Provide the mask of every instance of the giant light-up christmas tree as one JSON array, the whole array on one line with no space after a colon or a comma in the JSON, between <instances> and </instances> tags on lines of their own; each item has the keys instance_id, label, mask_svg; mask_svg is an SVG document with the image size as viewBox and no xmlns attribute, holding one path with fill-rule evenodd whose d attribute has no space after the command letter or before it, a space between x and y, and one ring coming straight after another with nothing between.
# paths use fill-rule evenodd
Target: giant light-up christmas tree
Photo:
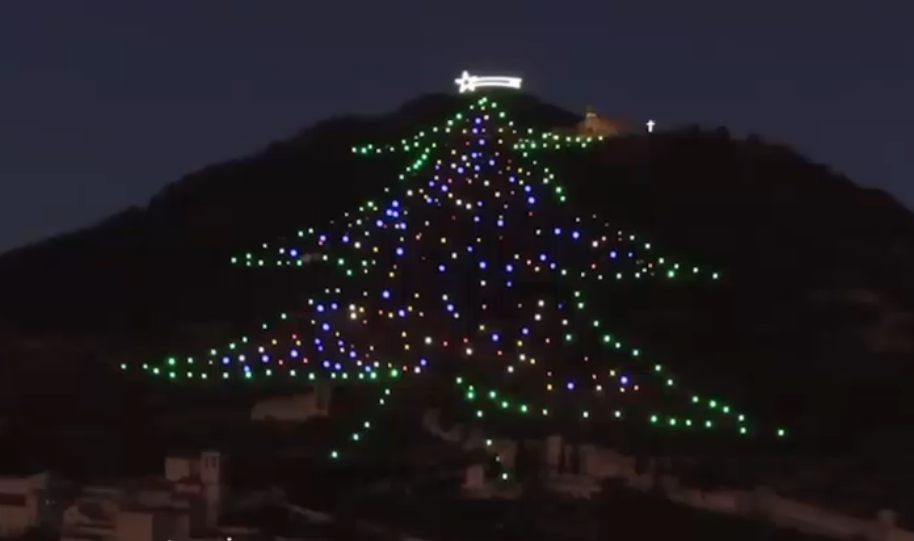
<instances>
[{"instance_id":1,"label":"giant light-up christmas tree","mask_svg":"<svg viewBox=\"0 0 914 541\"><path fill-rule=\"evenodd\" d=\"M724 399L700 393L701 384L652 359L648 351L612 331L599 317L612 304L612 291L638 281L672 281L681 287L718 281L718 272L672 260L634 233L613 228L594 216L578 217L554 174L537 160L537 149L596 144L603 138L557 137L518 128L493 98L481 96L445 123L394 145L354 147L354 159L367 159L376 154L399 153L407 165L386 191L386 201L369 202L324 229L304 229L282 246L271 243L232 259L233 264L252 267L325 264L337 269L337 279L308 301L304 315L282 316L248 336L195 357L173 357L131 368L161 378L215 385L226 382L293 378L305 386L328 380L335 385L379 384L378 406L384 406L406 381L460 393L467 417L484 424L491 417L516 416L516 423L576 423L594 432L623 424L690 433L730 433L736 438L784 438L785 428L760 422ZM359 443L374 426L370 417L359 422L350 439Z\"/></svg>"}]
</instances>

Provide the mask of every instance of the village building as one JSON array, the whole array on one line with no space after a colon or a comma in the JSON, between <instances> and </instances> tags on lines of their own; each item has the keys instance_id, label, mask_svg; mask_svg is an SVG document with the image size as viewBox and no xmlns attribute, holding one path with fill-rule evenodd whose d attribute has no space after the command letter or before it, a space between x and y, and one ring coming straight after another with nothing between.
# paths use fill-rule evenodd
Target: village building
<instances>
[{"instance_id":1,"label":"village building","mask_svg":"<svg viewBox=\"0 0 914 541\"><path fill-rule=\"evenodd\" d=\"M194 456L168 456L165 460L164 476L93 483L83 487L63 514L60 537L64 541L179 541L191 539L191 535L215 531L218 526L222 507L228 495L224 477L225 458L218 452L208 451Z\"/></svg>"},{"instance_id":2,"label":"village building","mask_svg":"<svg viewBox=\"0 0 914 541\"><path fill-rule=\"evenodd\" d=\"M251 417L252 421L267 422L271 421L284 422L304 422L316 418L329 416L332 393L332 387L328 385L319 385L312 392L283 397L278 397L258 402L251 411Z\"/></svg>"},{"instance_id":3,"label":"village building","mask_svg":"<svg viewBox=\"0 0 914 541\"><path fill-rule=\"evenodd\" d=\"M40 529L53 530L57 527L61 513L64 486L57 478L48 472L29 475L13 475L0 477L0 538L4 538L20 536L31 530Z\"/></svg>"}]
</instances>

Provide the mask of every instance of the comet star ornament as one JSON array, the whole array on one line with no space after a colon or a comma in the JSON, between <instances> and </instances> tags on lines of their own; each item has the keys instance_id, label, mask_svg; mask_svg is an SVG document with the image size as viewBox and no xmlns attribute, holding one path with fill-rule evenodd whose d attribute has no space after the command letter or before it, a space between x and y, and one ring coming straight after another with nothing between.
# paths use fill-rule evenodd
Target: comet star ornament
<instances>
[{"instance_id":1,"label":"comet star ornament","mask_svg":"<svg viewBox=\"0 0 914 541\"><path fill-rule=\"evenodd\" d=\"M460 77L454 81L458 85L460 93L472 92L479 88L494 87L509 88L520 89L522 82L522 78L505 76L478 76L470 75L468 71L464 71Z\"/></svg>"}]
</instances>

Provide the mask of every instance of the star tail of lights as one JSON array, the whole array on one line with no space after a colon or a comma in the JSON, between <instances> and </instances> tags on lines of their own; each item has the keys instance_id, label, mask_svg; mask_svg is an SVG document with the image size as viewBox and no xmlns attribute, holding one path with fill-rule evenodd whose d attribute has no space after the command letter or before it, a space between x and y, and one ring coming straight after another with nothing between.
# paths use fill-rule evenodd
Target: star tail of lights
<instances>
[{"instance_id":1,"label":"star tail of lights","mask_svg":"<svg viewBox=\"0 0 914 541\"><path fill-rule=\"evenodd\" d=\"M166 380L216 384L239 381L264 383L332 381L334 385L378 384L392 390L419 380L428 385L455 374L461 379L462 410L478 424L508 413L549 426L568 414L593 431L603 420L667 430L694 428L749 437L787 437L786 429L762 422L728 401L695 391L702 386L699 378L684 378L612 329L621 316L608 309L614 297L638 281L658 280L677 288L716 283L720 272L670 256L634 232L620 229L598 216L575 214L568 191L535 152L542 148L578 145L517 127L496 101L484 96L442 123L392 145L368 145L352 149L359 156L403 151L403 168L380 199L369 201L324 227L310 227L236 257L245 267L294 266L310 253L331 269L324 289L296 310L244 336L193 357L177 356L143 364L143 372ZM437 391L426 393L428 401L444 400Z\"/></svg>"}]
</instances>

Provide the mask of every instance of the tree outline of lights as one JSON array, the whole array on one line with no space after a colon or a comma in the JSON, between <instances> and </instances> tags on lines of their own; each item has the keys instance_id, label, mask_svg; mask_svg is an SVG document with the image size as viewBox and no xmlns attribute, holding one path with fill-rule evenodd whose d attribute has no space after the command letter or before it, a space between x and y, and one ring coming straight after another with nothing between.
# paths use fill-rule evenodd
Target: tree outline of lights
<instances>
[{"instance_id":1,"label":"tree outline of lights","mask_svg":"<svg viewBox=\"0 0 914 541\"><path fill-rule=\"evenodd\" d=\"M458 87L460 93L473 92L480 88L505 88L520 89L522 84L522 78L518 77L504 76L480 76L470 75L468 71L464 71L460 78L454 80Z\"/></svg>"},{"instance_id":2,"label":"tree outline of lights","mask_svg":"<svg viewBox=\"0 0 914 541\"><path fill-rule=\"evenodd\" d=\"M307 376L308 381L314 381L320 372L321 377L355 383L359 381L370 383L380 383L404 376L415 377L428 371L424 359L413 358L416 352L436 345L450 349L456 348L455 352L467 357L478 356L481 351L486 356L484 342L476 341L477 336L483 335L483 340L490 332L482 326L473 335L473 343L464 333L459 340L451 328L444 329L437 340L425 336L423 345L421 335L416 337L420 342L411 344L404 339L404 353L391 355L388 351L373 353L374 347L369 340L367 352L364 346L366 341L363 335L354 340L349 339L353 335L339 324L335 323L330 324L333 312L349 313L350 321L346 324L368 325L370 319L372 326L383 320L397 321L401 319L424 318L423 311L430 313L434 310L440 310L442 306L433 306L421 299L419 292L415 293L415 298L409 296L407 291L401 291L400 295L407 295L398 299L391 296L387 289L382 292L383 302L376 304L377 300L365 301L361 299L376 298L378 293L377 286L370 286L364 282L360 285L355 282L356 290L347 287L327 288L319 301L308 299L308 305L313 308L310 314L299 316L303 325L310 315L311 326L316 332L315 336L320 336L323 344L316 347L321 352L313 351L309 354L313 362L308 365L308 358L299 358L298 347L305 347L296 334L292 335L293 346L288 340L280 344L276 339L265 341L256 354L251 354L247 337L241 337L241 344L245 344L246 360L243 355L239 356L234 343L228 345L228 352L222 347L222 354L212 349L210 359L203 360L218 369L232 370L232 380L240 377L245 380L252 379L257 373L269 377L277 370L277 376L284 366L289 376ZM345 213L343 223L338 222L323 232L318 232L311 228L298 231L297 241L306 245L294 248L262 245L264 254L253 260L254 254L246 254L244 258L235 258L232 263L238 264L241 259L249 266L263 266L268 253L275 257L277 253L281 256L276 263L282 266L287 266L294 261L300 263L307 254L315 254L304 247L321 248L323 261L339 269L346 278L371 274L377 276L386 274L385 267L380 266L376 256L379 252L379 246L373 241L368 240L367 230L376 231L380 228L395 236L399 235L402 246L397 248L397 257L404 257L401 249L405 248L405 254L409 255L422 233L421 221L415 221L410 217L414 211L417 217L427 205L438 208L435 212L451 214L444 208L445 202L449 205L453 202L459 211L475 213L483 206L470 204L470 200L454 200L455 192L450 189L445 193L425 189L431 186L449 186L455 188L463 184L453 184L454 178L438 178L433 172L435 182L428 186L412 184L414 176L421 173L418 178L425 179L424 171L443 163L440 159L434 163L435 154L430 154L439 144L435 141L424 140L436 135L445 136L450 133L467 133L466 125L473 119L477 124L482 120L472 118L474 109L479 109L478 115L486 120L492 117L493 121L502 123L508 131L517 132L512 123L505 118L505 112L487 97L480 97L476 105L471 106L469 112L464 110L456 114L444 124L424 131L413 137L402 140L399 145L391 145L355 147L351 151L356 154L375 154L389 152L403 152L409 154L411 162L400 177L401 181L409 181L410 185L404 187L405 193L384 204L379 205L373 201L369 201L358 209L358 214ZM744 415L733 410L730 405L693 394L679 384L674 375L669 373L661 364L645 361L637 348L627 352L632 346L627 344L625 350L620 349L622 345L618 339L608 336L598 320L593 320L593 331L587 332L585 328L574 329L575 341L582 339L594 344L594 338L585 336L592 332L598 337L603 349L611 349L628 354L612 360L616 364L597 367L595 362L594 369L603 372L598 381L593 373L594 383L599 383L593 392L601 396L600 400L608 399L604 392L604 385L607 392L613 390L613 396L618 396L610 383L611 378L628 380L632 376L642 384L657 388L661 386L687 400L691 398L690 410L685 412L685 403L672 416L660 411L661 415L653 413L648 417L625 414L621 408L601 412L588 408L579 401L575 401L572 407L576 410L584 408L577 412L580 419L592 422L608 414L614 419L626 419L644 422L657 426L682 427L693 426L688 416L692 415L695 407L703 411L693 413L704 418L702 424L707 428L719 429L726 425L730 428L737 428L743 435L752 427L744 424ZM590 231L585 223L571 229L565 228L564 232L548 227L544 230L530 231L537 236L570 237L571 241L584 245L591 245L594 250L602 250L601 264L593 263L589 266L579 266L574 262L570 269L565 262L562 267L550 267L558 261L544 259L531 262L531 253L524 252L525 258L519 259L520 254L515 253L512 262L519 272L556 272L556 278L565 281L573 280L580 281L583 288L592 280L603 281L602 269L608 271L610 267L605 267L607 255L611 258L615 258L615 250L607 254L606 250L615 246L620 252L619 260L626 246L638 248L635 244L636 236L620 231L610 233L609 240L604 236L600 242L607 242L611 245L604 248L592 234L600 232ZM529 151L586 146L597 141L603 141L602 137L583 138L579 137L562 137L549 133L535 134L533 130L526 130L522 134L523 138L513 144L501 142L500 138L493 140L505 145L505 150L517 152L518 156L526 158ZM556 391L569 392L579 388L586 391L586 381L578 380L573 383L574 389L570 387L566 390L559 380L565 377L555 378L550 374L548 379L542 377L542 369L550 368L548 364L541 364L534 366L514 365L506 366L512 375L515 370L536 378L534 388L545 382L553 382L547 385L547 391L552 392L553 383ZM681 274L688 274L685 268L680 269L680 265L655 255L644 254L650 256L642 262L653 268L650 275L644 275L645 279L651 277L672 279ZM495 411L508 410L526 413L537 399L529 396L525 391L522 396L514 396L509 399L510 393L499 390L498 393L501 397L494 406ZM555 184L554 174L544 166L539 174L543 176L542 183L553 196L542 199L554 199L559 203L565 203L564 188ZM514 197L512 190L523 187L527 190L522 193L527 194L533 183L530 169L525 173L518 170L516 174L516 184L512 181L513 188L502 186L506 198ZM584 303L579 291L575 289L573 298L565 299L571 312L584 313ZM469 307L456 302L456 312L446 294L444 300L448 305L447 317L454 317ZM174 364L174 360L169 360L166 374L169 379L174 379L178 369ZM692 275L710 275L712 280L718 280L718 273L699 272L698 267L692 267ZM457 259L473 259L473 265L485 264L484 260L475 258L480 256L466 254ZM548 321L554 321L553 316L564 317L550 306L545 313ZM323 369L316 365L325 358L324 355L335 357L335 362L324 361ZM223 355L234 357L230 364L228 360L223 362L223 367L217 366ZM529 364L534 365L532 356L541 356L539 351L526 351L531 357ZM415 231L414 226L419 226L419 236L414 237L405 232L410 230ZM209 379L205 374L198 373L196 378L188 371L188 377L196 379ZM472 166L472 159L461 158L463 167ZM353 433L353 442L361 441L361 433ZM390 269L389 278L393 280L397 264ZM534 330L531 340L535 337L543 338L544 334ZM649 243L645 244L639 239L646 251L652 251ZM781 437L786 435L785 431L779 428L776 436ZM622 280L623 274L616 272L615 280ZM503 174L510 174L515 166L510 166ZM509 223L517 217L507 213ZM308 372L297 372L305 369L301 362L306 363ZM573 379L586 374L569 374ZM261 327L265 331L273 325L265 324ZM438 362L432 361L429 368L434 369ZM159 374L159 367L153 367L153 374ZM199 364L188 358L187 365ZM531 163L535 171L536 160L531 158ZM397 359L397 367L392 364L391 359ZM408 366L416 360L420 361L418 365ZM636 384L633 389L627 387L631 391L639 391ZM498 127L496 133L501 134L503 127ZM280 321L287 319L285 314L281 314ZM391 194L391 187L387 187L385 193ZM361 297L357 294L359 289L364 289ZM402 222L403 228L396 227L398 222ZM639 279L639 274L635 273L632 278ZM344 357L336 357L336 350ZM340 226L345 226L345 231L338 230ZM239 374L238 367L246 370ZM477 410L477 417L484 417L478 413L483 410ZM327 347L327 354L323 353L323 347ZM292 368L292 363L297 363L297 368ZM252 366L256 372L247 371ZM714 419L708 419L708 415L714 415ZM441 157L447 161L454 158ZM490 205L490 199L479 199L486 201ZM739 420L735 427L733 419ZM609 373L608 378L605 371L610 368ZM339 457L335 451L333 459ZM490 321L480 320L487 325ZM223 378L228 379L227 375L223 372ZM420 158L415 159L418 150ZM257 359L263 353L264 359ZM642 369L648 366L646 374ZM480 185L480 189L489 185ZM581 222L578 216L576 224ZM696 418L696 427L700 424ZM416 310L412 311L414 302ZM381 406L386 399L382 398ZM654 408L650 403L645 405ZM471 132L475 124L470 126ZM424 142L425 150L421 150ZM515 352L523 352L519 348ZM655 380L649 382L648 377ZM627 381L620 384L628 385ZM365 232L364 237L359 232ZM592 238L592 243L586 242ZM611 273L605 276L611 278ZM562 311L562 305L557 308ZM282 351L285 347L285 357ZM488 387L493 390L498 387ZM407 228L406 223L412 224ZM279 367L275 367L278 360ZM445 240L442 236L442 245ZM490 381L487 386L493 385ZM444 177L454 176L449 174ZM386 248L381 253L386 253ZM384 391L389 394L389 389Z\"/></svg>"}]
</instances>

